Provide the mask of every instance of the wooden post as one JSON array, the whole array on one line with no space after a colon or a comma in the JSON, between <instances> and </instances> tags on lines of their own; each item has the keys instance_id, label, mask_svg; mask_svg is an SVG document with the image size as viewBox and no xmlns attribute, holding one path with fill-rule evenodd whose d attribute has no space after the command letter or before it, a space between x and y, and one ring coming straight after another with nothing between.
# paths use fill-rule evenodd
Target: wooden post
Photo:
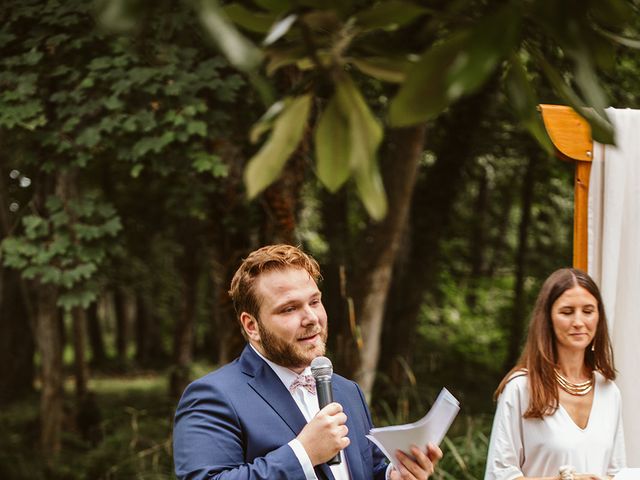
<instances>
[{"instance_id":1,"label":"wooden post","mask_svg":"<svg viewBox=\"0 0 640 480\"><path fill-rule=\"evenodd\" d=\"M586 120L569 107L556 105L540 105L540 109L547 132L557 152L559 159L575 162L574 199L574 227L573 250L573 266L587 272L588 262L588 197L591 163L593 156L593 143L590 127Z\"/></svg>"}]
</instances>

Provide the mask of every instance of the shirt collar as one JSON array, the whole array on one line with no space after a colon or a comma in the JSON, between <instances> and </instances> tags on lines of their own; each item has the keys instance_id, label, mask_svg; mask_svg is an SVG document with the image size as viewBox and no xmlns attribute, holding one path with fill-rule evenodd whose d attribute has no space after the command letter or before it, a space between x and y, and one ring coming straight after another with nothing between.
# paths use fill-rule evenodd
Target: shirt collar
<instances>
[{"instance_id":1,"label":"shirt collar","mask_svg":"<svg viewBox=\"0 0 640 480\"><path fill-rule=\"evenodd\" d=\"M256 354L265 361L278 377L287 389L289 389L290 385L295 381L299 374L288 368L277 364L271 361L265 357L251 344L249 344ZM300 375L311 375L311 370L308 365Z\"/></svg>"}]
</instances>

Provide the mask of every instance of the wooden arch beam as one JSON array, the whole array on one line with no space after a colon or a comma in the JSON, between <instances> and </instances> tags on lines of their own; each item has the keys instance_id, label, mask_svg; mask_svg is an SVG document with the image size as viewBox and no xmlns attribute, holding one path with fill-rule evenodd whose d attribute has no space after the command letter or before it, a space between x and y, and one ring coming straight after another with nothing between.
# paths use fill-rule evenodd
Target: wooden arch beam
<instances>
[{"instance_id":1,"label":"wooden arch beam","mask_svg":"<svg viewBox=\"0 0 640 480\"><path fill-rule=\"evenodd\" d=\"M561 159L574 162L575 166L574 187L574 226L573 249L573 266L587 272L588 264L588 198L589 182L593 152L593 140L588 122L571 108L566 106L544 104L539 106L545 127L556 150L557 154Z\"/></svg>"}]
</instances>

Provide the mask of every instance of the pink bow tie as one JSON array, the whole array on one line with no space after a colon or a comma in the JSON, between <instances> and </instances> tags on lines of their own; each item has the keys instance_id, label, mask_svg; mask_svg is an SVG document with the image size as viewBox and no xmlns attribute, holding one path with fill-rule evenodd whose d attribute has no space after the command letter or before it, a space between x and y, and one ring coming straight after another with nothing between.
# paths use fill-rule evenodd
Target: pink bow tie
<instances>
[{"instance_id":1,"label":"pink bow tie","mask_svg":"<svg viewBox=\"0 0 640 480\"><path fill-rule=\"evenodd\" d=\"M313 376L309 375L299 375L289 387L290 392L293 393L299 387L305 388L308 392L314 395L316 394L316 389L315 382Z\"/></svg>"}]
</instances>

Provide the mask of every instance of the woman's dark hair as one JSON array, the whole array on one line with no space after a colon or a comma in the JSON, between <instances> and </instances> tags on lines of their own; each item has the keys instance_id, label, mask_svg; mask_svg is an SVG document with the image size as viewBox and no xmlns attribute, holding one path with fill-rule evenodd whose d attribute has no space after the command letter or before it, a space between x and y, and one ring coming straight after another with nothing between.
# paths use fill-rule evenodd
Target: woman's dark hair
<instances>
[{"instance_id":1,"label":"woman's dark hair","mask_svg":"<svg viewBox=\"0 0 640 480\"><path fill-rule=\"evenodd\" d=\"M607 379L614 380L616 375L614 366L613 355L608 329L605 311L599 289L589 275L581 270L570 268L555 270L545 281L538 295L532 314L525 347L517 364L502 380L495 393L496 398L504 389L506 384L520 372L526 369L530 393L530 399L528 408L524 415L525 418L541 418L554 413L559 404L558 392L554 372L558 362L556 340L551 317L552 306L565 291L577 286L583 287L596 299L599 318L593 342L585 349L585 366L592 371L597 370Z\"/></svg>"}]
</instances>

